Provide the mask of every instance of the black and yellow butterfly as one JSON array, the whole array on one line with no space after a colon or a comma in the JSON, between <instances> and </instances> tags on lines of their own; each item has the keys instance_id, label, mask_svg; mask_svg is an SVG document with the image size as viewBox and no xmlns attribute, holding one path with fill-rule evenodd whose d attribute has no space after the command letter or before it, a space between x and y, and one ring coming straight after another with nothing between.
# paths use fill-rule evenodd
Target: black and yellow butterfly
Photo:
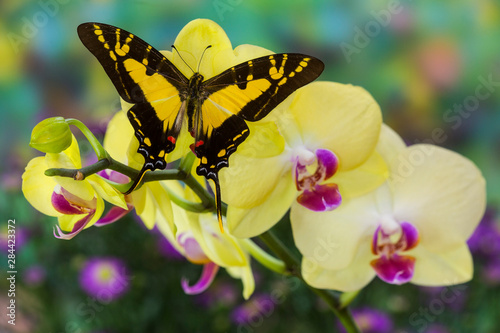
<instances>
[{"instance_id":1,"label":"black and yellow butterfly","mask_svg":"<svg viewBox=\"0 0 500 333\"><path fill-rule=\"evenodd\" d=\"M220 74L207 80L199 73L195 72L189 79L184 75L162 54L140 38L122 29L110 25L93 22L81 24L78 28L78 34L82 42L99 61L110 78L122 99L134 105L127 113L139 142L138 152L144 156L145 162L140 173L127 193L132 192L140 183L146 171L166 168L166 154L174 150L183 122L187 119L188 130L194 138L193 151L200 161L196 170L198 174L214 181L216 196L216 208L220 226L222 231L221 201L218 171L222 168L228 166L228 158L249 135L249 129L245 121L258 121L264 117L294 91L316 79L324 69L324 64L316 58L300 54L275 54L254 59L229 68Z\"/></svg>"}]
</instances>

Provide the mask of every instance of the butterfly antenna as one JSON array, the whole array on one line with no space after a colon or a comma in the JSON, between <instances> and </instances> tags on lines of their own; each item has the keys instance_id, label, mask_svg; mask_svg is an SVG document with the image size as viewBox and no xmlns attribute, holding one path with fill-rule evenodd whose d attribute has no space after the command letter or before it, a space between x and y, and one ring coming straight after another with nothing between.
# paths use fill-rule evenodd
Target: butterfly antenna
<instances>
[{"instance_id":1,"label":"butterfly antenna","mask_svg":"<svg viewBox=\"0 0 500 333\"><path fill-rule=\"evenodd\" d=\"M146 172L150 170L144 166L139 173L131 187L127 191L122 194L127 195L134 191L140 184Z\"/></svg>"},{"instance_id":2,"label":"butterfly antenna","mask_svg":"<svg viewBox=\"0 0 500 333\"><path fill-rule=\"evenodd\" d=\"M183 58L180 53L175 46L175 45L170 46L176 51L180 58L193 73L195 73L195 72Z\"/></svg>"},{"instance_id":3,"label":"butterfly antenna","mask_svg":"<svg viewBox=\"0 0 500 333\"><path fill-rule=\"evenodd\" d=\"M201 65L202 60L206 51L210 48L212 47L212 45L208 45L203 52L200 58L200 60L198 65L197 72L199 72L199 69Z\"/></svg>"},{"instance_id":4,"label":"butterfly antenna","mask_svg":"<svg viewBox=\"0 0 500 333\"><path fill-rule=\"evenodd\" d=\"M222 207L221 196L220 186L219 182L218 177L215 177L211 179L214 181L215 189L215 200L217 216L220 229L221 233L224 233L224 230L222 218L222 214L221 207Z\"/></svg>"}]
</instances>

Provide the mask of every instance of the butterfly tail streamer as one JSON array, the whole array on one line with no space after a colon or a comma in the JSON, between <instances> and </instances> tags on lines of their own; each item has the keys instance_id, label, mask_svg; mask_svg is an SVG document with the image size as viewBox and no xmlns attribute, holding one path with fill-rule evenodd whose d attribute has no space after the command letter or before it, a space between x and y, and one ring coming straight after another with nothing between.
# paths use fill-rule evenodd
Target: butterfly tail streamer
<instances>
[{"instance_id":1,"label":"butterfly tail streamer","mask_svg":"<svg viewBox=\"0 0 500 333\"><path fill-rule=\"evenodd\" d=\"M224 229L222 217L222 208L221 193L219 181L218 177L213 177L212 180L214 181L215 189L215 199L216 211L219 225L221 233L224 233Z\"/></svg>"},{"instance_id":2,"label":"butterfly tail streamer","mask_svg":"<svg viewBox=\"0 0 500 333\"><path fill-rule=\"evenodd\" d=\"M141 183L146 172L151 170L145 166L144 166L139 173L139 174L134 181L131 187L125 192L123 194L127 195L133 192Z\"/></svg>"}]
</instances>

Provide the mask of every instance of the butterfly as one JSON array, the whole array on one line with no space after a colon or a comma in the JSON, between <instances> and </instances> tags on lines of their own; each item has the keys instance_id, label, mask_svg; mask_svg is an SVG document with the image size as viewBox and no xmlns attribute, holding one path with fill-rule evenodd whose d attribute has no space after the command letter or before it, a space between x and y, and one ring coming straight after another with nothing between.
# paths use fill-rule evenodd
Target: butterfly
<instances>
[{"instance_id":1,"label":"butterfly","mask_svg":"<svg viewBox=\"0 0 500 333\"><path fill-rule=\"evenodd\" d=\"M206 79L196 71L188 78L170 61L156 49L135 35L114 26L101 23L90 22L81 24L77 29L79 37L87 49L96 57L111 80L122 99L133 105L127 113L128 118L134 129L139 145L137 152L144 156L145 162L137 177L126 194L130 193L139 186L146 171L166 168L166 155L173 151L183 124L187 121L187 127L194 139L192 150L199 160L196 173L214 181L216 209L219 225L223 233L220 189L218 173L220 169L229 165L228 158L249 135L249 129L245 121L259 121L297 89L315 80L325 68L323 62L311 56L294 53L274 54L250 60L229 68L216 76Z\"/></svg>"}]
</instances>

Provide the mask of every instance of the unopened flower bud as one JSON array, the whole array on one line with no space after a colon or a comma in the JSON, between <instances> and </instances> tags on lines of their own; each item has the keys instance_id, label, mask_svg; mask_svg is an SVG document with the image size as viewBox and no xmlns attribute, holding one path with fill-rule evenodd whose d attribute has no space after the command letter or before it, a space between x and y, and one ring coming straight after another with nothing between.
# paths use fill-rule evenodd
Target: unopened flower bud
<instances>
[{"instance_id":1,"label":"unopened flower bud","mask_svg":"<svg viewBox=\"0 0 500 333\"><path fill-rule=\"evenodd\" d=\"M33 148L45 153L59 153L68 148L72 142L72 134L68 124L63 117L53 117L44 120L37 124L32 131L30 145Z\"/></svg>"}]
</instances>

